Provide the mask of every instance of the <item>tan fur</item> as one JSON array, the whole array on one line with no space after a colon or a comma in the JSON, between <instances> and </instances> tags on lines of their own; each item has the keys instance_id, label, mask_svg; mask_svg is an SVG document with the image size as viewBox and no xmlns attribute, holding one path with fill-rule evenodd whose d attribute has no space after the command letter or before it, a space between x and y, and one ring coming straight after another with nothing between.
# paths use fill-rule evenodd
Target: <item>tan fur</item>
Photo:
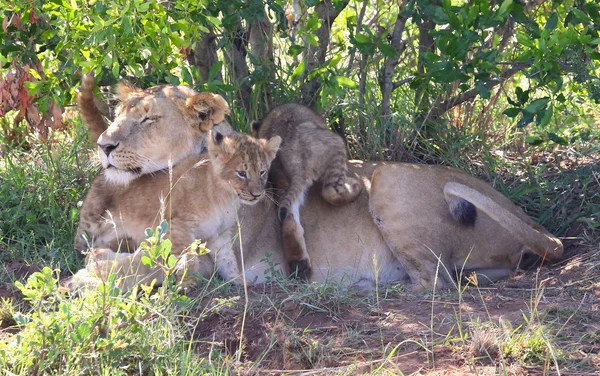
<instances>
[{"instance_id":1,"label":"tan fur","mask_svg":"<svg viewBox=\"0 0 600 376\"><path fill-rule=\"evenodd\" d=\"M224 279L239 279L241 275L236 258L232 251L236 213L240 203L255 204L264 196L268 168L277 151L281 139L256 140L248 136L235 133L227 137L213 131L214 136L208 136L208 155L190 157L173 168L172 175L167 171L159 171L152 175L143 175L125 186L111 184L102 172L96 177L82 207L78 238L85 234L93 251L88 257L86 269L74 276L74 285L86 285L91 280L102 280L112 271L119 276L122 288L128 289L135 283L142 281L148 283L155 278L161 284L164 276L159 268L149 268L140 263L144 252L141 248L130 254L107 247L118 243L119 239L128 239L128 243L137 244L144 240L144 228L155 228L161 221L161 212L168 221L173 254L182 255L185 249L196 239L207 241L207 246L212 252L207 256L194 256L186 253L180 260L181 275L185 267L205 277L212 275L214 265ZM80 241L76 241L76 247L82 248Z\"/></svg>"},{"instance_id":2,"label":"tan fur","mask_svg":"<svg viewBox=\"0 0 600 376\"><path fill-rule=\"evenodd\" d=\"M279 199L279 216L283 223L284 240L290 237L285 231L292 231L298 239L303 232L298 212L308 188L319 179L322 183L322 197L333 206L340 206L351 202L360 194L362 187L359 181L346 176L347 168L347 158L346 149L342 138L328 129L324 119L309 108L300 104L288 103L277 107L270 111L262 121L252 123L253 134L258 137L271 137L276 135L282 137L282 146L271 171L272 181L276 181L276 187L284 192ZM291 273L297 272L299 277L305 279L310 276L310 259L303 241L295 243L284 241L284 254ZM285 220L289 217L295 221L295 226Z\"/></svg>"},{"instance_id":3,"label":"tan fur","mask_svg":"<svg viewBox=\"0 0 600 376\"><path fill-rule=\"evenodd\" d=\"M524 252L529 249L550 260L560 259L563 250L561 242L528 217L509 200L485 183L458 170L444 167L398 163L352 161L349 172L353 177L363 180L365 189L354 202L335 209L321 198L319 184L311 188L301 214L305 232L301 240L305 242L312 261L313 271L310 281L366 285L374 286L376 282L410 281L413 289L430 291L435 287L446 288L454 285L455 274L477 272L481 286L505 277L517 267ZM245 250L254 253L246 254L247 278L256 278L260 281L267 265L263 260L267 251L272 254L270 262L277 264L285 261L279 252L284 242L281 235L275 206L268 202L264 202L255 207L241 207L239 215L245 226L241 227ZM462 191L452 189L452 193L467 200L471 199L479 212L474 225L466 226L456 221L450 214L444 193L444 187L459 183ZM260 223L252 222L255 217L262 218ZM479 202L480 197L486 197L487 203ZM518 225L519 236L512 230ZM495 211L488 215L491 208Z\"/></svg>"},{"instance_id":4,"label":"tan fur","mask_svg":"<svg viewBox=\"0 0 600 376\"><path fill-rule=\"evenodd\" d=\"M87 74L82 77L81 91L77 97L77 102L83 118L86 123L90 133L90 141L95 143L103 132L107 129L108 126L104 118L96 104L94 90L96 85L94 75L92 74Z\"/></svg>"},{"instance_id":5,"label":"tan fur","mask_svg":"<svg viewBox=\"0 0 600 376\"><path fill-rule=\"evenodd\" d=\"M265 281L272 264L278 269L285 262L282 251L284 242L300 244L304 241L313 265L310 281L369 286L396 281L410 282L415 289L428 289L452 286L454 271L475 272L479 276L493 280L509 275L517 266L524 252L529 249L550 259L560 259L563 250L560 241L530 219L508 199L486 184L458 170L444 167L395 163L351 161L348 176L361 182L364 188L355 201L340 207L331 206L322 196L322 185L319 181L309 189L305 204L300 210L304 232L300 233L293 220L284 222L286 239L282 235L282 227L277 214L278 208L269 200L260 200L255 206L241 205L238 211L241 227L247 280ZM132 274L122 282L128 286L140 280L161 276L140 264L141 253L115 255L113 251L120 244L135 249L143 237L144 229L159 223L157 197L168 197L167 216L218 218L208 207L195 204L196 200L211 203L222 192L221 186L211 181L195 181L182 173L199 163L200 157L188 157L175 167L172 180L178 182L171 193L168 172L145 175L125 186L110 184L102 174L97 175L82 210L82 230L86 218L97 227L89 231L98 234L105 232L110 236L93 236L95 247L115 247L94 252L100 260L95 263L92 257L86 268L78 273L79 280L96 281L105 276L112 267L119 265L120 275ZM478 215L473 224L461 224L451 215L449 203L457 197L469 201L476 207ZM209 256L201 258L182 257L181 266L187 265L191 270L205 275L213 270L213 260ZM131 138L146 138L150 132L146 129L134 128ZM116 226L105 222L109 206ZM178 227L172 220L170 229L176 232ZM237 256L240 250L236 241L233 247ZM129 221L121 220L128 215L133 219ZM217 259L217 264L229 261ZM235 232L235 225L227 231ZM159 146L162 139L154 140Z\"/></svg>"}]
</instances>

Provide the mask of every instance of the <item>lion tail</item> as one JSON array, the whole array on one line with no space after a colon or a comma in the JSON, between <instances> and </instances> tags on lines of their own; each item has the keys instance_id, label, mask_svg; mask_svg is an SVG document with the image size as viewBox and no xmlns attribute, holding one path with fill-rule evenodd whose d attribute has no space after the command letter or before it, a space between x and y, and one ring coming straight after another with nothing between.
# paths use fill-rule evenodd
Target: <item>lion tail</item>
<instances>
[{"instance_id":1,"label":"lion tail","mask_svg":"<svg viewBox=\"0 0 600 376\"><path fill-rule=\"evenodd\" d=\"M444 196L449 204L453 202L455 197L465 200L472 204L478 209L482 211L510 232L517 239L535 253L541 257L551 260L557 260L563 257L563 246L561 241L556 237L551 234L540 225L532 221L531 225L480 192L463 184L455 182L448 182L444 188Z\"/></svg>"},{"instance_id":2,"label":"lion tail","mask_svg":"<svg viewBox=\"0 0 600 376\"><path fill-rule=\"evenodd\" d=\"M96 143L101 134L106 130L108 126L95 101L95 95L93 90L96 84L93 74L87 74L83 76L81 87L81 91L76 99L83 119L90 131L90 139L92 143Z\"/></svg>"}]
</instances>

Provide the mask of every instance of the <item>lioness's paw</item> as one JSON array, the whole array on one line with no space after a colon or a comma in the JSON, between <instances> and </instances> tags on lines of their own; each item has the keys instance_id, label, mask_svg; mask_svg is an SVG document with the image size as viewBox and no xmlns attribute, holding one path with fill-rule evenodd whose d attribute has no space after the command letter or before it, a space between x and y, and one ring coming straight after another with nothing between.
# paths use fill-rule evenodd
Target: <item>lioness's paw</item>
<instances>
[{"instance_id":1,"label":"lioness's paw","mask_svg":"<svg viewBox=\"0 0 600 376\"><path fill-rule=\"evenodd\" d=\"M311 270L310 260L306 259L302 259L300 260L295 260L288 262L289 269L291 273L290 276L292 278L296 278L303 281L308 281L312 274L312 268Z\"/></svg>"}]
</instances>

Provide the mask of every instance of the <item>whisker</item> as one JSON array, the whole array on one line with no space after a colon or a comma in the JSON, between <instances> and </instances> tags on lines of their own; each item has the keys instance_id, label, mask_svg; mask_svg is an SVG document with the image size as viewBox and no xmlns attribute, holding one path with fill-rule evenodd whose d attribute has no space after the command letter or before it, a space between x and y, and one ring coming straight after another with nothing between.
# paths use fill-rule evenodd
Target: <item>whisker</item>
<instances>
[{"instance_id":1,"label":"whisker","mask_svg":"<svg viewBox=\"0 0 600 376\"><path fill-rule=\"evenodd\" d=\"M280 206L279 202L273 197L266 192L265 191L265 196L277 206Z\"/></svg>"}]
</instances>

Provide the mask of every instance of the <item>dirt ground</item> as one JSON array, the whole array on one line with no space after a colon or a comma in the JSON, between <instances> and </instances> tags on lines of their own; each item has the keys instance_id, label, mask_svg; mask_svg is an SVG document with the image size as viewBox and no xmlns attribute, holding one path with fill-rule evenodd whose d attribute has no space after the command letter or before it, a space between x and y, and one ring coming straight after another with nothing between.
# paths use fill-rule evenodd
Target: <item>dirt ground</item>
<instances>
[{"instance_id":1,"label":"dirt ground","mask_svg":"<svg viewBox=\"0 0 600 376\"><path fill-rule=\"evenodd\" d=\"M442 291L435 295L416 295L406 291L402 286L382 286L377 293L344 289L322 290L317 286L308 288L300 283L282 286L275 283L249 287L249 304L245 306L243 296L234 304L199 320L191 332L197 343L197 352L203 355L234 354L242 346L242 357L236 371L242 374L294 374L315 375L344 374L406 374L462 375L467 374L492 375L499 374L520 375L557 374L557 366L561 375L594 375L600 370L600 250L582 241L570 241L567 247L568 258L560 264L521 273L491 288L468 288L462 295ZM497 346L498 338L517 338L542 326L556 353L541 350L542 358L532 359L526 353L533 350L525 346L509 353ZM3 267L21 280L40 268L21 263L11 263ZM0 297L20 299L19 291L10 284L0 284ZM8 337L18 329L4 323L0 335ZM241 289L232 289L226 295L242 294ZM244 311L247 319L242 330Z\"/></svg>"},{"instance_id":2,"label":"dirt ground","mask_svg":"<svg viewBox=\"0 0 600 376\"><path fill-rule=\"evenodd\" d=\"M197 351L207 354L217 348L232 355L243 341L243 362L238 370L243 374L370 374L378 372L383 374L488 375L502 374L519 375L556 374L557 366L561 375L600 375L600 273L597 247L595 252L576 242L571 242L567 250L569 258L558 265L521 273L491 288L469 288L461 295L441 292L438 296L415 295L398 288L382 289L379 293L355 291L350 297L313 302L300 286L296 289L256 286L250 287L250 301L242 338L240 334L244 306L240 303L220 313L209 316L197 324L194 336L201 341ZM521 334L544 327L549 340L557 350L556 360L544 350L546 359L531 360L525 354L532 349L515 347L514 354L477 352L476 346L496 337L511 335L517 343Z\"/></svg>"}]
</instances>

